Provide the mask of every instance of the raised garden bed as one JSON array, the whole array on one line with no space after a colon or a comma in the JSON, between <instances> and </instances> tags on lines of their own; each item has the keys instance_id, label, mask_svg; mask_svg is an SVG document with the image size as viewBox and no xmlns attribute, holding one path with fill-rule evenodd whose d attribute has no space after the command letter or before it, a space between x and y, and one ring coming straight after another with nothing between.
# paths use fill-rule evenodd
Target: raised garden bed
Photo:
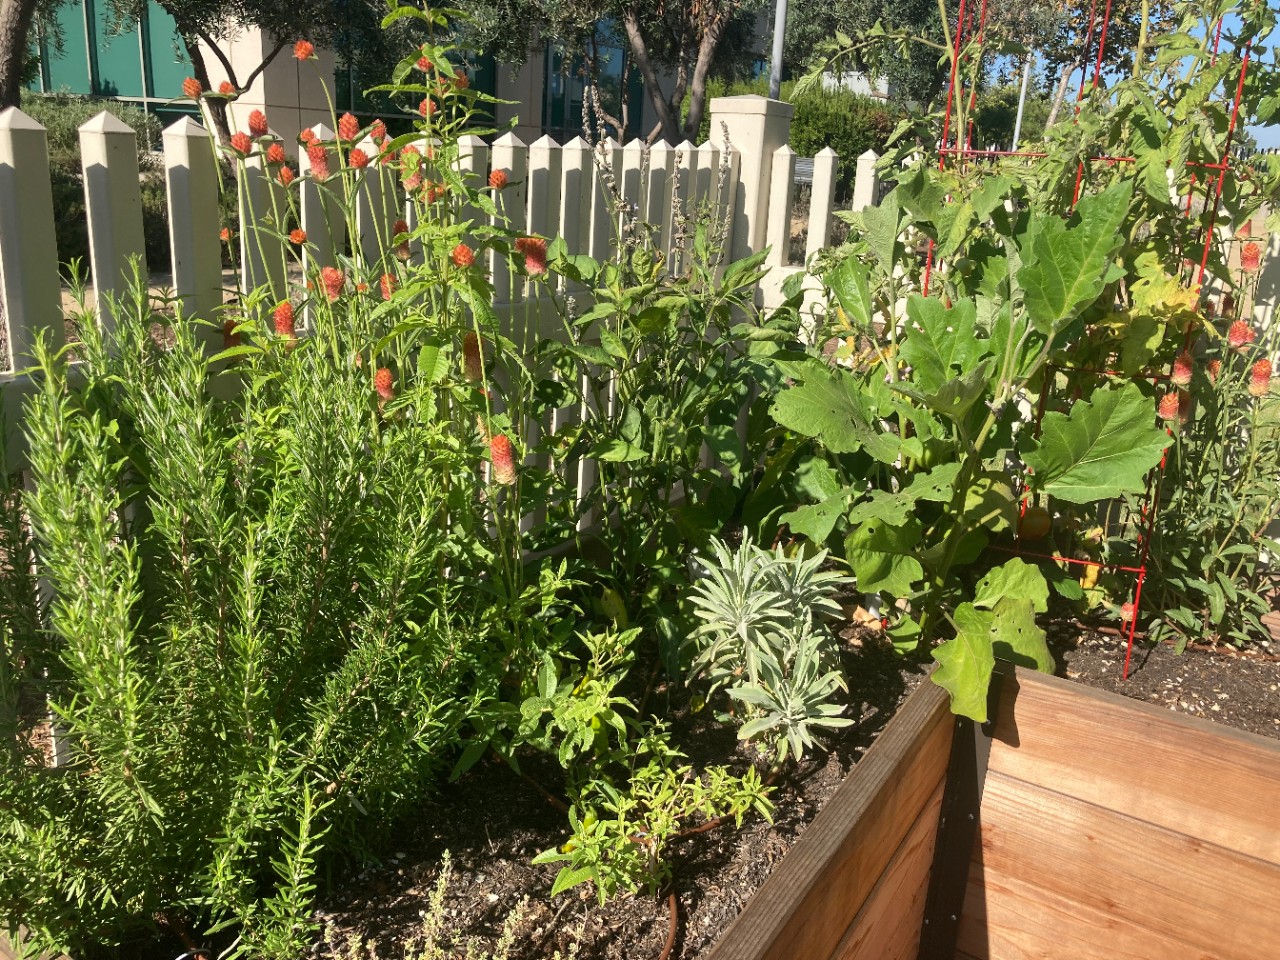
<instances>
[{"instance_id":1,"label":"raised garden bed","mask_svg":"<svg viewBox=\"0 0 1280 960\"><path fill-rule=\"evenodd\" d=\"M921 685L709 955L712 960L956 958L975 960L1033 957L1107 958L1255 958L1280 955L1280 913L1270 908L1280 897L1280 835L1273 822L1280 799L1280 743L1021 669L1008 670L993 700L993 722L980 729L950 716L944 694L932 684Z\"/></svg>"}]
</instances>

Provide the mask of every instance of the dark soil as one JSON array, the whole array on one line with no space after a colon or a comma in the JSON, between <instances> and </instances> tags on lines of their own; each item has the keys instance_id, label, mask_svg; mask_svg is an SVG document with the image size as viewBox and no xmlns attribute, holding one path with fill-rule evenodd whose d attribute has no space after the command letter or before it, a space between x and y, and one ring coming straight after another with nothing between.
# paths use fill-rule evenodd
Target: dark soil
<instances>
[{"instance_id":1,"label":"dark soil","mask_svg":"<svg viewBox=\"0 0 1280 960\"><path fill-rule=\"evenodd\" d=\"M667 899L645 893L620 897L601 908L588 888L549 898L555 867L530 865L533 855L564 840L565 816L500 762L483 764L422 811L386 864L371 868L327 898L322 916L336 945L354 935L377 943L381 957L418 932L446 850L452 856L452 874L444 901L448 930L455 946L473 937L482 949L492 950L508 917L517 916L511 960L540 960L575 948L582 959L625 960L660 957L669 932ZM679 926L672 960L693 960L711 946L795 841L904 699L924 677L925 665L896 657L865 627L846 628L845 667L851 682L849 715L861 718L831 743L832 751L809 760L777 789L774 823L751 819L738 831L729 826L695 836L677 846L673 855ZM1050 639L1062 677L1263 735L1280 738L1280 663L1273 657L1194 649L1178 656L1171 647L1135 646L1128 680L1121 679L1125 653L1124 640L1071 623L1052 625ZM692 718L673 692L661 691L695 768L734 756L746 762L730 731ZM552 763L527 766L527 776L555 791L559 768ZM320 942L316 956L350 955L350 951Z\"/></svg>"}]
</instances>

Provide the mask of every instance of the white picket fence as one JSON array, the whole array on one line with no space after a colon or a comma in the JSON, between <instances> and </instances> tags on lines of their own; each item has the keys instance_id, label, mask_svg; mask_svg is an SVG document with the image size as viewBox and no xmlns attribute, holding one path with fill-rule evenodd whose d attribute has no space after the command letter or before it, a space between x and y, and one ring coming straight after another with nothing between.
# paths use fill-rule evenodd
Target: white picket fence
<instances>
[{"instance_id":1,"label":"white picket fence","mask_svg":"<svg viewBox=\"0 0 1280 960\"><path fill-rule=\"evenodd\" d=\"M727 224L726 249L733 260L770 245L770 274L758 294L763 305L776 303L783 279L804 267L789 261L795 155L787 145L792 106L753 96L715 99L711 105L711 140L700 145L589 144L578 137L562 146L547 136L527 145L509 133L488 144L476 136L461 139L459 166L484 180L491 170L504 170L511 184L501 194L502 209L514 228L564 240L570 252L609 258L619 226L608 180L612 178L636 217L652 226L657 249L673 252L682 213L707 205ZM0 112L0 327L7 345L8 366L0 368L7 441L12 441L24 383L14 370L23 367L37 329L62 342L64 314L45 129L17 109ZM172 268L171 289L188 315L213 319L227 297L219 235L219 174L208 130L186 117L163 132ZM101 322L109 326L108 297L121 291L132 257L143 258L143 221L136 134L105 111L80 128L91 265ZM277 216L280 190L262 156L250 156L238 184L241 291L269 282L280 299L300 277L288 274ZM352 255L370 265L387 247L396 218L413 223L419 206L406 201L398 179L374 162L361 178ZM326 191L305 173L297 186L301 225L308 235L303 266L327 265L345 242L343 219L326 215ZM829 242L838 156L828 148L815 156L806 254L822 249ZM528 289L493 257L490 262L499 315L511 316ZM858 160L857 198L864 206L876 196L874 153ZM332 140L332 130L316 127L320 140ZM366 154L377 157L377 146L365 142Z\"/></svg>"}]
</instances>

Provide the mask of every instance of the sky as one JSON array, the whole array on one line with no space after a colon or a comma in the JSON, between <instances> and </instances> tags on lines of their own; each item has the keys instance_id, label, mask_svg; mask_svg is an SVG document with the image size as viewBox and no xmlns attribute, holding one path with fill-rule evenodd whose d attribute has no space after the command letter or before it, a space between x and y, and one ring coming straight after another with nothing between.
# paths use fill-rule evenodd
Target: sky
<instances>
[{"instance_id":1,"label":"sky","mask_svg":"<svg viewBox=\"0 0 1280 960\"><path fill-rule=\"evenodd\" d=\"M1248 128L1259 148L1280 148L1280 124L1273 124L1265 127L1259 126L1252 126ZM1268 46L1273 48L1280 45L1280 27L1277 27L1264 43Z\"/></svg>"}]
</instances>

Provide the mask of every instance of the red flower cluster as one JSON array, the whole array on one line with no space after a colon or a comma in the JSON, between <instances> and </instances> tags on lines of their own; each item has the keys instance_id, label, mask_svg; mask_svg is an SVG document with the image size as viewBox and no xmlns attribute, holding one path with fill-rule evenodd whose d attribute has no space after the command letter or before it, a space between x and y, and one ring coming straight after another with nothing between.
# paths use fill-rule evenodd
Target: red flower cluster
<instances>
[{"instance_id":1,"label":"red flower cluster","mask_svg":"<svg viewBox=\"0 0 1280 960\"><path fill-rule=\"evenodd\" d=\"M346 112L339 120L337 125L339 139L345 142L352 142L356 140L359 135L360 127L359 121L350 112Z\"/></svg>"},{"instance_id":2,"label":"red flower cluster","mask_svg":"<svg viewBox=\"0 0 1280 960\"><path fill-rule=\"evenodd\" d=\"M306 60L310 59L314 56L315 50L314 45L310 42L304 39L299 39L294 46L294 57L299 60Z\"/></svg>"},{"instance_id":3,"label":"red flower cluster","mask_svg":"<svg viewBox=\"0 0 1280 960\"><path fill-rule=\"evenodd\" d=\"M492 481L500 485L513 485L516 481L516 473L513 447L509 438L504 434L499 433L493 435L490 440L490 455L492 466Z\"/></svg>"},{"instance_id":4,"label":"red flower cluster","mask_svg":"<svg viewBox=\"0 0 1280 960\"><path fill-rule=\"evenodd\" d=\"M1221 360L1217 359L1211 359L1207 365L1206 370L1211 382L1216 383L1221 371Z\"/></svg>"},{"instance_id":5,"label":"red flower cluster","mask_svg":"<svg viewBox=\"0 0 1280 960\"><path fill-rule=\"evenodd\" d=\"M394 398L394 377L389 368L380 367L375 371L374 382L375 389L382 403L388 402Z\"/></svg>"},{"instance_id":6,"label":"red flower cluster","mask_svg":"<svg viewBox=\"0 0 1280 960\"><path fill-rule=\"evenodd\" d=\"M325 288L326 293L330 301L336 301L342 293L346 282L345 274L335 267L327 266L321 269L321 280Z\"/></svg>"},{"instance_id":7,"label":"red flower cluster","mask_svg":"<svg viewBox=\"0 0 1280 960\"><path fill-rule=\"evenodd\" d=\"M369 159L366 153L361 149L357 147L351 149L348 158L349 165L355 169L363 169L368 165Z\"/></svg>"},{"instance_id":8,"label":"red flower cluster","mask_svg":"<svg viewBox=\"0 0 1280 960\"><path fill-rule=\"evenodd\" d=\"M530 237L523 237L516 240L515 249L525 257L525 271L532 276L539 276L545 274L547 270L546 258L547 248L546 241L540 238Z\"/></svg>"},{"instance_id":9,"label":"red flower cluster","mask_svg":"<svg viewBox=\"0 0 1280 960\"><path fill-rule=\"evenodd\" d=\"M1177 391L1171 391L1161 396L1158 407L1158 414L1160 418L1167 421L1171 421L1178 418L1179 412L1179 399Z\"/></svg>"},{"instance_id":10,"label":"red flower cluster","mask_svg":"<svg viewBox=\"0 0 1280 960\"><path fill-rule=\"evenodd\" d=\"M396 277L392 274L388 273L383 273L380 279L380 287L382 298L386 301L390 301L397 287Z\"/></svg>"},{"instance_id":11,"label":"red flower cluster","mask_svg":"<svg viewBox=\"0 0 1280 960\"><path fill-rule=\"evenodd\" d=\"M1244 245L1240 254L1240 259L1241 267L1245 272L1252 273L1256 272L1260 269L1261 253L1261 249L1258 243L1251 242Z\"/></svg>"},{"instance_id":12,"label":"red flower cluster","mask_svg":"<svg viewBox=\"0 0 1280 960\"><path fill-rule=\"evenodd\" d=\"M1231 348L1241 351L1256 340L1256 332L1244 320L1238 320L1232 323L1228 331L1228 343Z\"/></svg>"},{"instance_id":13,"label":"red flower cluster","mask_svg":"<svg viewBox=\"0 0 1280 960\"><path fill-rule=\"evenodd\" d=\"M182 89L184 96L193 100L198 100L204 92L202 86L198 80L192 77L188 77L183 80Z\"/></svg>"},{"instance_id":14,"label":"red flower cluster","mask_svg":"<svg viewBox=\"0 0 1280 960\"><path fill-rule=\"evenodd\" d=\"M466 90L469 86L469 78L465 71L460 68L455 70L454 77L455 84L459 90Z\"/></svg>"},{"instance_id":15,"label":"red flower cluster","mask_svg":"<svg viewBox=\"0 0 1280 960\"><path fill-rule=\"evenodd\" d=\"M219 235L220 241L225 243L230 241L231 235L229 228L223 227L220 231Z\"/></svg>"},{"instance_id":16,"label":"red flower cluster","mask_svg":"<svg viewBox=\"0 0 1280 960\"><path fill-rule=\"evenodd\" d=\"M283 164L286 160L286 156L284 148L282 144L278 142L273 142L268 148L266 154L267 161L272 164Z\"/></svg>"},{"instance_id":17,"label":"red flower cluster","mask_svg":"<svg viewBox=\"0 0 1280 960\"><path fill-rule=\"evenodd\" d=\"M305 243L307 239L306 231L300 228L295 228L290 232L289 237L290 242L295 245L301 245Z\"/></svg>"},{"instance_id":18,"label":"red flower cluster","mask_svg":"<svg viewBox=\"0 0 1280 960\"><path fill-rule=\"evenodd\" d=\"M418 112L425 118L435 113L437 109L437 104L429 97L423 99L419 105Z\"/></svg>"},{"instance_id":19,"label":"red flower cluster","mask_svg":"<svg viewBox=\"0 0 1280 960\"><path fill-rule=\"evenodd\" d=\"M286 165L281 169L278 180L282 186L287 187L292 183L296 176L294 170L290 167Z\"/></svg>"},{"instance_id":20,"label":"red flower cluster","mask_svg":"<svg viewBox=\"0 0 1280 960\"><path fill-rule=\"evenodd\" d=\"M252 149L253 144L251 138L245 132L238 132L233 134L230 140L230 148L242 157L246 157Z\"/></svg>"},{"instance_id":21,"label":"red flower cluster","mask_svg":"<svg viewBox=\"0 0 1280 960\"><path fill-rule=\"evenodd\" d=\"M305 144L309 145L317 141L317 134L310 128L305 128L300 133L298 137L299 142Z\"/></svg>"},{"instance_id":22,"label":"red flower cluster","mask_svg":"<svg viewBox=\"0 0 1280 960\"><path fill-rule=\"evenodd\" d=\"M241 337L237 329L237 320L233 317L228 317L224 322L222 330L224 350L241 345Z\"/></svg>"},{"instance_id":23,"label":"red flower cluster","mask_svg":"<svg viewBox=\"0 0 1280 960\"><path fill-rule=\"evenodd\" d=\"M222 81L219 86L219 94L230 97L235 95L237 93L236 89L232 83L228 81Z\"/></svg>"},{"instance_id":24,"label":"red flower cluster","mask_svg":"<svg viewBox=\"0 0 1280 960\"><path fill-rule=\"evenodd\" d=\"M508 175L504 170L496 169L489 174L488 181L489 186L496 190L502 190L508 184Z\"/></svg>"},{"instance_id":25,"label":"red flower cluster","mask_svg":"<svg viewBox=\"0 0 1280 960\"><path fill-rule=\"evenodd\" d=\"M1171 381L1175 386L1186 387L1191 383L1193 370L1193 359L1189 351L1184 349L1174 361L1171 377Z\"/></svg>"},{"instance_id":26,"label":"red flower cluster","mask_svg":"<svg viewBox=\"0 0 1280 960\"><path fill-rule=\"evenodd\" d=\"M432 70L433 66L431 61L425 55L419 57L416 64L419 69L424 72L428 72Z\"/></svg>"},{"instance_id":27,"label":"red flower cluster","mask_svg":"<svg viewBox=\"0 0 1280 960\"><path fill-rule=\"evenodd\" d=\"M250 135L255 138L265 137L269 133L269 128L267 118L263 111L255 109L250 114L248 118L248 123Z\"/></svg>"},{"instance_id":28,"label":"red flower cluster","mask_svg":"<svg viewBox=\"0 0 1280 960\"><path fill-rule=\"evenodd\" d=\"M475 253L466 243L459 243L453 250L451 254L451 259L454 265L460 268L467 268L472 266L475 261Z\"/></svg>"},{"instance_id":29,"label":"red flower cluster","mask_svg":"<svg viewBox=\"0 0 1280 960\"><path fill-rule=\"evenodd\" d=\"M387 137L387 129L385 123L380 119L375 119L370 129L370 137L377 143L381 144Z\"/></svg>"},{"instance_id":30,"label":"red flower cluster","mask_svg":"<svg viewBox=\"0 0 1280 960\"><path fill-rule=\"evenodd\" d=\"M273 312L274 328L277 336L290 339L295 338L295 311L292 303L286 300L279 303L275 308Z\"/></svg>"},{"instance_id":31,"label":"red flower cluster","mask_svg":"<svg viewBox=\"0 0 1280 960\"><path fill-rule=\"evenodd\" d=\"M1252 368L1248 390L1250 394L1256 398L1265 397L1270 391L1273 366L1271 360L1263 358L1257 361Z\"/></svg>"},{"instance_id":32,"label":"red flower cluster","mask_svg":"<svg viewBox=\"0 0 1280 960\"><path fill-rule=\"evenodd\" d=\"M307 147L307 152L311 173L314 178L323 180L331 174L328 163L328 152L324 146L317 142L313 142Z\"/></svg>"}]
</instances>

